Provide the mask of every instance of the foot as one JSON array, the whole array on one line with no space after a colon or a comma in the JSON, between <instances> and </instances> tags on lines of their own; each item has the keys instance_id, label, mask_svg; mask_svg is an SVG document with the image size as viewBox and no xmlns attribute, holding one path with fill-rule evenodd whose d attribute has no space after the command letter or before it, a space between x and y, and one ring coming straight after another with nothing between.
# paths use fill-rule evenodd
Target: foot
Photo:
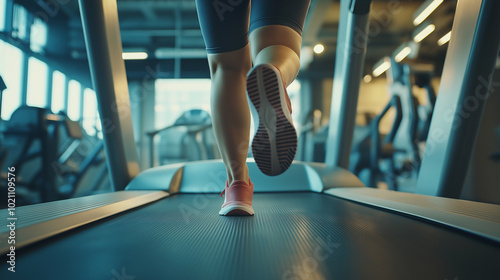
<instances>
[{"instance_id":1,"label":"foot","mask_svg":"<svg viewBox=\"0 0 500 280\"><path fill-rule=\"evenodd\" d=\"M225 201L220 210L219 215L232 216L243 216L254 215L254 211L252 207L253 189L253 184L249 179L249 185L245 182L240 180L236 180L229 187L227 182L224 190L221 194L221 197L225 197Z\"/></svg>"},{"instance_id":2,"label":"foot","mask_svg":"<svg viewBox=\"0 0 500 280\"><path fill-rule=\"evenodd\" d=\"M270 64L262 64L254 67L247 76L247 90L248 96L253 106L250 106L254 120L256 131L252 144L252 150L255 161L262 172L267 175L272 176L281 174L289 168L295 156L297 145L297 136L291 115L291 104L283 81L279 69Z\"/></svg>"}]
</instances>

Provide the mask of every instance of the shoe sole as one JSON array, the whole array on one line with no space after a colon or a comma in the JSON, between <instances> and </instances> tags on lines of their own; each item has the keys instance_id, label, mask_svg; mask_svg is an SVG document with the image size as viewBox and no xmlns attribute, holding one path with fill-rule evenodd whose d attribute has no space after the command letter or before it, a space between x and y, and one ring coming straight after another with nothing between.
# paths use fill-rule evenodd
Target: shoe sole
<instances>
[{"instance_id":1,"label":"shoe sole","mask_svg":"<svg viewBox=\"0 0 500 280\"><path fill-rule=\"evenodd\" d=\"M249 99L253 105L252 111L254 118L255 126L257 127L252 144L252 151L256 164L263 173L270 176L275 176L283 173L289 168L295 156L297 148L297 135L286 103L285 90L278 70L268 65L259 65L250 72L247 77L247 91ZM286 107L286 112L282 109Z\"/></svg>"},{"instance_id":2,"label":"shoe sole","mask_svg":"<svg viewBox=\"0 0 500 280\"><path fill-rule=\"evenodd\" d=\"M254 215L254 211L252 207L253 206L243 205L229 205L220 209L219 215L226 216L249 216Z\"/></svg>"}]
</instances>

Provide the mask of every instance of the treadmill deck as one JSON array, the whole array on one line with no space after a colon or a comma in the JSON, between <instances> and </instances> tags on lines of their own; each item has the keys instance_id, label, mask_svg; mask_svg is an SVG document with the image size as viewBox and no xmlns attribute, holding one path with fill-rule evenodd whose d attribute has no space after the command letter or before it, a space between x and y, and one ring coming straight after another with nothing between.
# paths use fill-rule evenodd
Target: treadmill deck
<instances>
[{"instance_id":1,"label":"treadmill deck","mask_svg":"<svg viewBox=\"0 0 500 280\"><path fill-rule=\"evenodd\" d=\"M7 262L1 261L0 274L2 279L199 279L448 279L500 279L500 271L498 267L500 256L500 245L459 231L362 205L324 194L309 192L293 192L289 193L254 193L255 217L225 217L217 215L223 200L216 194L177 194L154 203L82 227L46 241L16 251L16 273L7 272Z\"/></svg>"}]
</instances>

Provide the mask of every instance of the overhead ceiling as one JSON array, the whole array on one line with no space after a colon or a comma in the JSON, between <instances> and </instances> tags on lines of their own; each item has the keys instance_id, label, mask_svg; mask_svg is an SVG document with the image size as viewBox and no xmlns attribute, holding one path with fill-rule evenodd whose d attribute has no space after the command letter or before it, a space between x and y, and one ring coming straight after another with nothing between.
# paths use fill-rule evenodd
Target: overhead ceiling
<instances>
[{"instance_id":1,"label":"overhead ceiling","mask_svg":"<svg viewBox=\"0 0 500 280\"><path fill-rule=\"evenodd\" d=\"M147 51L150 57L145 61L127 61L127 71L130 77L141 78L149 67L157 69L161 77L185 77L208 76L208 69L205 55L203 54L204 44L197 18L195 0L117 0L121 33L124 51ZM374 0L370 13L369 39L366 60L365 73L370 72L374 64L385 56L391 55L402 43L412 41L412 32L416 29L412 22L414 13L423 4L423 0L406 1L396 0ZM329 0L312 0L304 31L304 46L312 46L321 42L325 47L325 52L315 55L308 71L332 75L333 69L340 14L340 2ZM444 58L446 46L437 46L437 40L451 30L456 0L448 0L443 2L427 20L435 24L436 30L421 43L417 60L433 62L438 69ZM77 0L66 0L61 8L67 17L69 25L68 55L76 59L85 58L85 47ZM162 56L156 58L155 53Z\"/></svg>"},{"instance_id":2,"label":"overhead ceiling","mask_svg":"<svg viewBox=\"0 0 500 280\"><path fill-rule=\"evenodd\" d=\"M374 64L385 56L393 55L400 45L413 40L413 33L416 28L413 24L413 18L416 11L425 1L373 0L370 12L368 35L368 43L365 66L365 74L370 73ZM304 31L304 43L310 45L321 43L325 45L325 53L316 56L311 68L320 71L329 71L332 67L336 48L340 14L340 1L321 0L312 2L307 25L314 21L322 21L315 24L316 28ZM435 31L419 44L419 51L414 62L434 63L437 71L441 68L446 52L446 45L438 47L437 40L451 30L456 4L456 0L445 1L424 21L436 25ZM306 32L311 33L306 36Z\"/></svg>"}]
</instances>

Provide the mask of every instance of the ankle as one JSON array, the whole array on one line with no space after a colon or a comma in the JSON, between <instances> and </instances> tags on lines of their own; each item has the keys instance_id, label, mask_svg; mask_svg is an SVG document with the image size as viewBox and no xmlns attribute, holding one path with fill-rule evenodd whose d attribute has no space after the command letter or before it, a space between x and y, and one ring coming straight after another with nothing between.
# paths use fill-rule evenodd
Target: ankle
<instances>
[{"instance_id":1,"label":"ankle","mask_svg":"<svg viewBox=\"0 0 500 280\"><path fill-rule=\"evenodd\" d=\"M244 177L243 176L241 177L236 177L232 180L229 180L228 178L228 186L230 186L236 181L242 181L248 184L249 184L249 178L248 176Z\"/></svg>"},{"instance_id":2,"label":"ankle","mask_svg":"<svg viewBox=\"0 0 500 280\"><path fill-rule=\"evenodd\" d=\"M249 184L249 175L248 168L245 164L245 169L240 172L236 174L230 175L232 174L228 174L228 185L231 186L231 184L235 181L243 181L248 184Z\"/></svg>"}]
</instances>

